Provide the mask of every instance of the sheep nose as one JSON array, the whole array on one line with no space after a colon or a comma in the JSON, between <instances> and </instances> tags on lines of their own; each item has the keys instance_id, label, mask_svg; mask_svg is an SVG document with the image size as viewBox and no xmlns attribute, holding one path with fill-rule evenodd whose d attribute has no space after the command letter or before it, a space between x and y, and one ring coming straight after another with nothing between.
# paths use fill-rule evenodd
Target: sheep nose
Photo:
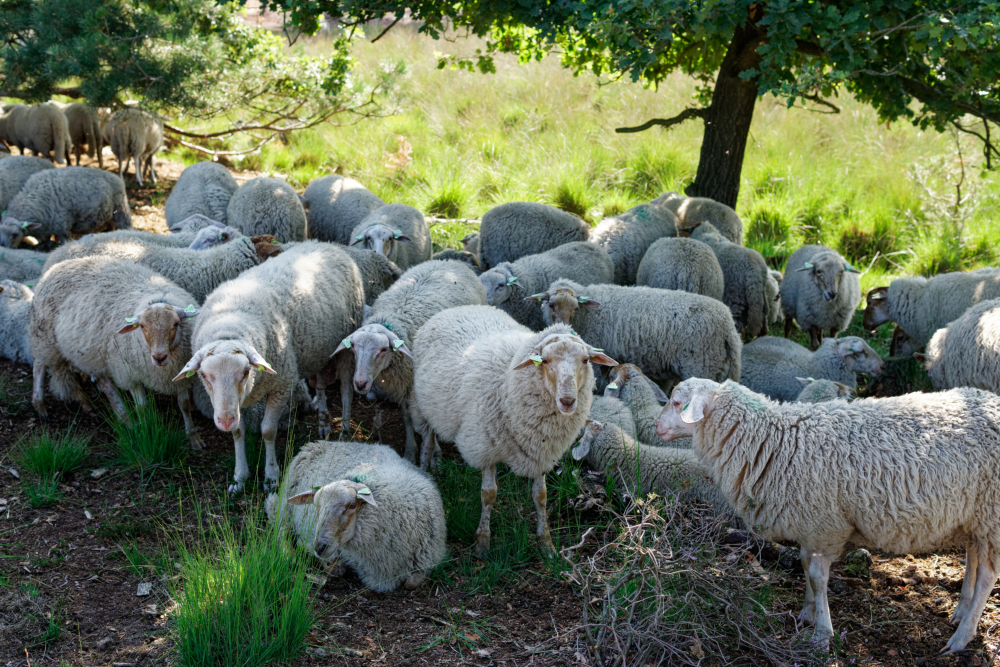
<instances>
[{"instance_id":1,"label":"sheep nose","mask_svg":"<svg viewBox=\"0 0 1000 667\"><path fill-rule=\"evenodd\" d=\"M562 405L568 408L574 406L576 402L576 397L560 397L559 401L561 405Z\"/></svg>"},{"instance_id":2,"label":"sheep nose","mask_svg":"<svg viewBox=\"0 0 1000 667\"><path fill-rule=\"evenodd\" d=\"M226 431L230 431L233 427L235 420L232 416L219 416L215 418L218 425L222 430Z\"/></svg>"},{"instance_id":3,"label":"sheep nose","mask_svg":"<svg viewBox=\"0 0 1000 667\"><path fill-rule=\"evenodd\" d=\"M828 301L832 301L836 298L836 294L831 292L825 292L824 295L824 300Z\"/></svg>"},{"instance_id":4,"label":"sheep nose","mask_svg":"<svg viewBox=\"0 0 1000 667\"><path fill-rule=\"evenodd\" d=\"M355 380L354 384L355 388L358 393L367 393L369 386L369 382L367 381Z\"/></svg>"},{"instance_id":5,"label":"sheep nose","mask_svg":"<svg viewBox=\"0 0 1000 667\"><path fill-rule=\"evenodd\" d=\"M318 544L314 550L315 554L318 558L323 558L328 549L328 544Z\"/></svg>"},{"instance_id":6,"label":"sheep nose","mask_svg":"<svg viewBox=\"0 0 1000 667\"><path fill-rule=\"evenodd\" d=\"M168 359L168 354L153 354L152 357L154 362L157 366L161 366L165 365Z\"/></svg>"}]
</instances>

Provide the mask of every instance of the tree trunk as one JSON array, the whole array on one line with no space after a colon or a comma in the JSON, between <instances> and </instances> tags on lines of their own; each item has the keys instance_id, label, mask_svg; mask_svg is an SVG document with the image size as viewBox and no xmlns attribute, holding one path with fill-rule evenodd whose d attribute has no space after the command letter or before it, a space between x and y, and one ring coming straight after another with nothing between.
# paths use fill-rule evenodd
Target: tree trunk
<instances>
[{"instance_id":1,"label":"tree trunk","mask_svg":"<svg viewBox=\"0 0 1000 667\"><path fill-rule=\"evenodd\" d=\"M685 190L688 196L710 197L735 209L738 197L743 160L758 91L756 83L739 78L739 73L757 65L761 59L756 51L764 33L749 23L737 28L718 73L710 107L705 117L705 129L696 178Z\"/></svg>"}]
</instances>

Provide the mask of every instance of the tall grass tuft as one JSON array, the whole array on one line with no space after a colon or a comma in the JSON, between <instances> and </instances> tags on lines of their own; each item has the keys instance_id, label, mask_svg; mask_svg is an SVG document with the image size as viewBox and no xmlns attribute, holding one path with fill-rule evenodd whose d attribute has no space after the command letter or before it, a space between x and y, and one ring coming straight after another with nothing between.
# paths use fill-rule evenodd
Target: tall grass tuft
<instances>
[{"instance_id":1,"label":"tall grass tuft","mask_svg":"<svg viewBox=\"0 0 1000 667\"><path fill-rule=\"evenodd\" d=\"M55 502L62 496L59 485L65 475L78 469L82 466L87 457L87 445L91 439L91 435L80 435L71 428L59 436L46 429L19 444L15 458L21 466L33 475L25 484L23 489L32 507L46 506Z\"/></svg>"},{"instance_id":2,"label":"tall grass tuft","mask_svg":"<svg viewBox=\"0 0 1000 667\"><path fill-rule=\"evenodd\" d=\"M186 456L189 450L186 433L182 427L178 425L176 418L160 412L155 403L151 401L144 406L129 406L127 422L115 417L110 419L119 462L127 466L145 472L157 467L170 466L180 463Z\"/></svg>"}]
</instances>

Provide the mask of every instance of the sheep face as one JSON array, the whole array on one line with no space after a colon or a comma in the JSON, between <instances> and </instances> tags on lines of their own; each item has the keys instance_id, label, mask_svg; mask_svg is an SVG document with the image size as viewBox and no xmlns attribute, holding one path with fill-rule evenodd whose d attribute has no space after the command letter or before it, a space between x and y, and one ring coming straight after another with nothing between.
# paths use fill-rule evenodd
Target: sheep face
<instances>
[{"instance_id":1,"label":"sheep face","mask_svg":"<svg viewBox=\"0 0 1000 667\"><path fill-rule=\"evenodd\" d=\"M468 252L474 255L478 255L479 251L479 241L480 237L479 233L472 233L461 239L464 252Z\"/></svg>"},{"instance_id":2,"label":"sheep face","mask_svg":"<svg viewBox=\"0 0 1000 667\"><path fill-rule=\"evenodd\" d=\"M488 305L494 306L498 306L511 298L514 285L517 285L517 277L513 275L509 267L501 265L483 273L478 277L484 286L486 291Z\"/></svg>"},{"instance_id":3,"label":"sheep face","mask_svg":"<svg viewBox=\"0 0 1000 667\"><path fill-rule=\"evenodd\" d=\"M577 408L579 396L584 392L591 391L593 380L593 372L588 362L613 366L618 364L598 350L590 347L577 337L564 334L551 334L545 338L529 352L525 359L512 368L516 371L534 366L536 371L541 373L541 384L545 391L552 399L558 412L567 415L573 414Z\"/></svg>"},{"instance_id":4,"label":"sheep face","mask_svg":"<svg viewBox=\"0 0 1000 667\"><path fill-rule=\"evenodd\" d=\"M193 242L189 245L189 249L196 250L206 249L227 243L236 237L233 230L226 228L221 229L214 226L210 226L202 229L198 232Z\"/></svg>"},{"instance_id":5,"label":"sheep face","mask_svg":"<svg viewBox=\"0 0 1000 667\"><path fill-rule=\"evenodd\" d=\"M715 393L721 384L709 380L701 379L690 379L682 382L675 387L670 397L670 401L664 407L654 424L658 436L665 441L670 441L683 437L691 437L694 433L695 424L703 419L706 414L710 412L714 404Z\"/></svg>"},{"instance_id":6,"label":"sheep face","mask_svg":"<svg viewBox=\"0 0 1000 667\"><path fill-rule=\"evenodd\" d=\"M867 304L864 312L863 321L863 326L865 330L873 332L879 326L891 320L888 296L888 287L883 286L872 289L867 295Z\"/></svg>"},{"instance_id":7,"label":"sheep face","mask_svg":"<svg viewBox=\"0 0 1000 667\"><path fill-rule=\"evenodd\" d=\"M542 303L543 318L548 325L559 323L569 325L578 309L582 307L598 307L600 303L584 295L577 295L571 288L560 288L551 293L545 292L528 298L538 300Z\"/></svg>"},{"instance_id":8,"label":"sheep face","mask_svg":"<svg viewBox=\"0 0 1000 667\"><path fill-rule=\"evenodd\" d=\"M0 281L0 298L15 300L25 300L33 297L33 291L26 285L9 280Z\"/></svg>"},{"instance_id":9,"label":"sheep face","mask_svg":"<svg viewBox=\"0 0 1000 667\"><path fill-rule=\"evenodd\" d=\"M836 353L843 358L846 369L856 373L865 373L875 376L880 375L884 368L884 363L876 352L865 341L858 337L851 336L842 338L836 340Z\"/></svg>"},{"instance_id":10,"label":"sheep face","mask_svg":"<svg viewBox=\"0 0 1000 667\"><path fill-rule=\"evenodd\" d=\"M378 507L371 490L364 483L348 480L338 480L312 491L288 498L288 504L316 504L318 520L311 547L314 554L319 560L330 561L339 554L339 550L355 536L357 515L365 504Z\"/></svg>"},{"instance_id":11,"label":"sheep face","mask_svg":"<svg viewBox=\"0 0 1000 667\"><path fill-rule=\"evenodd\" d=\"M381 324L369 324L362 327L341 342L334 354L349 348L355 353L355 372L353 382L355 390L362 395L371 391L377 377L399 354L411 355L405 343L386 327Z\"/></svg>"},{"instance_id":12,"label":"sheep face","mask_svg":"<svg viewBox=\"0 0 1000 667\"><path fill-rule=\"evenodd\" d=\"M0 222L0 246L11 248L17 248L28 233L37 229L42 225L33 222L21 221L11 216L4 216Z\"/></svg>"},{"instance_id":13,"label":"sheep face","mask_svg":"<svg viewBox=\"0 0 1000 667\"><path fill-rule=\"evenodd\" d=\"M572 449L572 455L574 459L578 461L583 459L588 455L594 441L598 438L604 427L603 423L593 420L587 420L585 428L578 445Z\"/></svg>"},{"instance_id":14,"label":"sheep face","mask_svg":"<svg viewBox=\"0 0 1000 667\"><path fill-rule=\"evenodd\" d=\"M648 383L658 401L662 403L667 403L669 399L660 387L650 379L634 364L620 364L611 369L609 376L609 383L606 387L604 393L604 397L615 398L619 398L621 389L629 382L634 380Z\"/></svg>"},{"instance_id":15,"label":"sheep face","mask_svg":"<svg viewBox=\"0 0 1000 667\"><path fill-rule=\"evenodd\" d=\"M401 242L408 242L410 239L399 230L392 230L384 225L378 224L368 228L360 235L355 238L351 245L362 244L363 248L375 251L391 259L395 256L395 244Z\"/></svg>"},{"instance_id":16,"label":"sheep face","mask_svg":"<svg viewBox=\"0 0 1000 667\"><path fill-rule=\"evenodd\" d=\"M797 271L808 272L811 279L821 293L825 301L833 301L837 296L842 278L845 271L859 273L854 267L847 263L834 253L826 252L816 257L812 263L808 262Z\"/></svg>"},{"instance_id":17,"label":"sheep face","mask_svg":"<svg viewBox=\"0 0 1000 667\"><path fill-rule=\"evenodd\" d=\"M168 364L172 352L175 348L174 342L182 321L194 316L199 312L193 305L189 305L187 309L179 310L168 304L159 303L148 306L133 317L126 318L126 324L119 330L117 334L126 334L140 328L148 347L153 365L162 367Z\"/></svg>"},{"instance_id":18,"label":"sheep face","mask_svg":"<svg viewBox=\"0 0 1000 667\"><path fill-rule=\"evenodd\" d=\"M826 400L832 400L829 396L829 390L833 390L833 398L850 400L854 398L854 390L845 384L825 379L820 379L796 377L797 380L803 385L803 389L796 401L803 402L817 403Z\"/></svg>"}]
</instances>

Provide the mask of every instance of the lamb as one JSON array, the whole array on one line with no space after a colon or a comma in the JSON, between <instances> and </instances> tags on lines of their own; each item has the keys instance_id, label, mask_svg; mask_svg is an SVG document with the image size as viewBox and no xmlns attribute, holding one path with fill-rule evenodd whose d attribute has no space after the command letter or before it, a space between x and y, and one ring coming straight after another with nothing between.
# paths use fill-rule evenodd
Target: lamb
<instances>
[{"instance_id":1,"label":"lamb","mask_svg":"<svg viewBox=\"0 0 1000 667\"><path fill-rule=\"evenodd\" d=\"M795 401L801 403L819 403L841 399L849 400L854 398L854 389L842 383L824 379L817 380L811 377L807 378L797 377L796 379L804 386Z\"/></svg>"},{"instance_id":2,"label":"lamb","mask_svg":"<svg viewBox=\"0 0 1000 667\"><path fill-rule=\"evenodd\" d=\"M708 222L700 223L695 228L683 227L678 221L678 235L689 236L706 244L713 250L723 271L724 279L723 301L730 309L737 328L740 332L747 330L753 336L768 335L768 319L773 311L773 301L769 301L769 295L773 290L773 285L769 285L769 270L761 254L755 250L741 246L728 240Z\"/></svg>"},{"instance_id":3,"label":"lamb","mask_svg":"<svg viewBox=\"0 0 1000 667\"><path fill-rule=\"evenodd\" d=\"M866 373L876 377L884 370L884 363L875 351L863 339L853 336L838 339L826 338L816 351L810 351L788 339L765 336L743 346L741 383L752 390L766 395L775 400L786 401L795 401L803 388L798 377L812 377L839 382L853 389L857 388L856 373Z\"/></svg>"},{"instance_id":4,"label":"lamb","mask_svg":"<svg viewBox=\"0 0 1000 667\"><path fill-rule=\"evenodd\" d=\"M383 255L374 251L347 246L345 248L359 269L362 279L365 295L365 304L370 306L403 275L403 271L391 261Z\"/></svg>"},{"instance_id":5,"label":"lamb","mask_svg":"<svg viewBox=\"0 0 1000 667\"><path fill-rule=\"evenodd\" d=\"M806 579L805 604L799 620L815 622L814 640L824 652L834 632L826 594L830 567L847 542L893 554L916 554L964 542L967 548L965 581L951 621L960 624L943 651L960 652L973 637L1000 570L1000 513L995 484L1000 472L1000 398L989 392L968 388L933 394L915 393L897 397L811 405L775 403L731 381L721 385L697 378L678 385L657 422L657 429L664 440L691 435L694 450L738 516L769 540L799 542Z\"/></svg>"},{"instance_id":6,"label":"lamb","mask_svg":"<svg viewBox=\"0 0 1000 667\"><path fill-rule=\"evenodd\" d=\"M712 199L699 197L688 197L672 191L663 194L652 203L664 206L669 209L676 215L680 228L691 230L703 223L710 223L724 238L737 245L741 245L743 237L743 225L741 220L734 210L728 206Z\"/></svg>"},{"instance_id":7,"label":"lamb","mask_svg":"<svg viewBox=\"0 0 1000 667\"><path fill-rule=\"evenodd\" d=\"M959 318L970 307L984 301L1000 298L1000 268L985 268L972 272L957 272L941 274L928 279L923 277L907 277L893 280L888 287L877 287L868 293L863 325L866 330L872 331L885 322L895 322L909 336L910 342L916 349L925 346L937 330L944 328L951 322Z\"/></svg>"},{"instance_id":8,"label":"lamb","mask_svg":"<svg viewBox=\"0 0 1000 667\"><path fill-rule=\"evenodd\" d=\"M0 218L0 245L16 249L28 231L35 237L47 238L52 234L62 243L67 243L73 234L84 234L99 230L109 225L116 229L130 229L132 224L124 183L121 179L103 170L84 167L67 167L62 169L43 170L31 176Z\"/></svg>"},{"instance_id":9,"label":"lamb","mask_svg":"<svg viewBox=\"0 0 1000 667\"><path fill-rule=\"evenodd\" d=\"M653 447L640 443L625 429L614 423L605 423L589 419L580 442L571 452L575 460L586 459L590 466L605 473L635 498L640 498L651 492L666 498L676 495L684 503L698 502L711 505L718 516L730 514L732 510L722 492L712 481L711 473L692 450L674 447Z\"/></svg>"},{"instance_id":10,"label":"lamb","mask_svg":"<svg viewBox=\"0 0 1000 667\"><path fill-rule=\"evenodd\" d=\"M587 345L565 325L557 325L535 334L495 308L480 305L451 308L432 317L419 332L414 343L414 423L424 436L424 459L428 459L436 438L454 442L468 465L483 471L481 520L476 534L476 551L484 555L490 547L490 510L497 497L496 464L505 462L515 475L533 478L533 497L537 515L537 534L543 548L554 553L547 516L545 474L554 466L582 430L592 403L594 380L590 364L617 365L614 360Z\"/></svg>"},{"instance_id":11,"label":"lamb","mask_svg":"<svg viewBox=\"0 0 1000 667\"><path fill-rule=\"evenodd\" d=\"M91 158L97 157L99 167L103 168L102 152L104 143L99 120L96 111L87 104L78 102L67 105L62 110L66 118L68 126L68 136L67 157L71 146L76 158L76 165L80 167L80 160L86 145L86 154Z\"/></svg>"},{"instance_id":12,"label":"lamb","mask_svg":"<svg viewBox=\"0 0 1000 667\"><path fill-rule=\"evenodd\" d=\"M480 255L480 235L477 231L472 233L468 234L459 241L463 247L463 251L475 255L478 259Z\"/></svg>"},{"instance_id":13,"label":"lamb","mask_svg":"<svg viewBox=\"0 0 1000 667\"><path fill-rule=\"evenodd\" d=\"M935 333L926 347L926 355L916 354L916 358L923 362L936 390L960 387L974 387L1000 393L1000 377L998 361L1000 357L1000 337L996 333L1000 324L1000 298L981 302L967 310L963 315Z\"/></svg>"},{"instance_id":14,"label":"lamb","mask_svg":"<svg viewBox=\"0 0 1000 667\"><path fill-rule=\"evenodd\" d=\"M422 214L415 208L402 204L392 204L378 208L362 220L351 232L351 246L360 244L363 248L376 251L384 255L404 271L421 262L431 260L432 246L429 229Z\"/></svg>"},{"instance_id":15,"label":"lamb","mask_svg":"<svg viewBox=\"0 0 1000 667\"><path fill-rule=\"evenodd\" d=\"M244 237L232 242L205 250L194 250L153 245L135 239L105 242L100 236L90 239L82 239L52 253L43 270L43 276L53 267L66 260L90 256L107 256L125 259L147 266L192 294L197 302L203 301L208 294L225 282L233 279L249 269L282 252L282 247L273 237L263 235L249 238Z\"/></svg>"},{"instance_id":16,"label":"lamb","mask_svg":"<svg viewBox=\"0 0 1000 667\"><path fill-rule=\"evenodd\" d=\"M55 169L54 165L50 162L41 158L25 156L13 156L0 162L0 210L6 210L10 203L31 176L40 171Z\"/></svg>"},{"instance_id":17,"label":"lamb","mask_svg":"<svg viewBox=\"0 0 1000 667\"><path fill-rule=\"evenodd\" d=\"M233 194L238 188L237 183L228 169L219 163L205 161L196 163L185 168L178 179L166 202L164 212L167 224L171 228L191 216L199 214L223 224L227 224L227 208Z\"/></svg>"},{"instance_id":18,"label":"lamb","mask_svg":"<svg viewBox=\"0 0 1000 667\"><path fill-rule=\"evenodd\" d=\"M675 236L677 219L670 210L655 203L638 205L615 217L607 218L599 223L590 233L590 240L604 248L612 259L615 267L615 285L631 285L636 283L640 263L650 246L659 239Z\"/></svg>"},{"instance_id":19,"label":"lamb","mask_svg":"<svg viewBox=\"0 0 1000 667\"><path fill-rule=\"evenodd\" d=\"M504 262L512 262L524 256L542 253L565 243L588 240L590 228L584 220L554 207L534 202L511 202L493 208L484 215L480 224L479 251L480 262L485 271Z\"/></svg>"},{"instance_id":20,"label":"lamb","mask_svg":"<svg viewBox=\"0 0 1000 667\"><path fill-rule=\"evenodd\" d=\"M433 260L449 260L460 261L468 265L477 275L481 275L482 271L479 261L478 256L467 251L460 251L450 248L445 249L434 253L431 258Z\"/></svg>"},{"instance_id":21,"label":"lamb","mask_svg":"<svg viewBox=\"0 0 1000 667\"><path fill-rule=\"evenodd\" d=\"M560 278L591 283L611 283L614 279L615 267L607 252L600 246L590 242L571 242L540 254L524 256L514 262L503 262L480 275L480 280L485 287L488 303L506 312L521 324L537 332L546 326L537 302L541 300L541 295L552 282Z\"/></svg>"},{"instance_id":22,"label":"lamb","mask_svg":"<svg viewBox=\"0 0 1000 667\"><path fill-rule=\"evenodd\" d=\"M227 208L227 223L240 230L247 236L270 234L283 243L306 240L307 234L306 215L298 195L286 182L273 178L259 177L249 181L239 188L231 197Z\"/></svg>"},{"instance_id":23,"label":"lamb","mask_svg":"<svg viewBox=\"0 0 1000 667\"><path fill-rule=\"evenodd\" d=\"M807 245L794 252L787 262L781 292L781 304L785 317L784 334L787 339L791 335L793 319L802 329L809 332L812 350L817 349L821 343L824 329L830 329L830 337L836 337L837 333L847 329L861 298L859 271L832 249L819 245Z\"/></svg>"},{"instance_id":24,"label":"lamb","mask_svg":"<svg viewBox=\"0 0 1000 667\"><path fill-rule=\"evenodd\" d=\"M25 150L32 150L36 156L41 156L57 164L65 164L69 149L69 130L66 117L60 108L50 103L42 103L25 108L14 117L13 128L14 143L18 146L23 155Z\"/></svg>"},{"instance_id":25,"label":"lamb","mask_svg":"<svg viewBox=\"0 0 1000 667\"><path fill-rule=\"evenodd\" d=\"M429 476L398 456L390 447L378 444L313 442L302 448L289 465L282 494L269 496L264 506L271 521L289 525L302 543L330 569L343 571L343 565L350 565L369 588L379 592L393 591L401 584L408 590L416 589L446 556L446 524L443 504L435 483Z\"/></svg>"},{"instance_id":26,"label":"lamb","mask_svg":"<svg viewBox=\"0 0 1000 667\"><path fill-rule=\"evenodd\" d=\"M541 295L543 318L547 325L556 322L572 326L584 340L614 357L636 364L655 380L673 381L678 378L703 377L723 379L740 377L742 342L732 323L731 315L723 303L702 295L644 287L626 287L615 285L592 285L584 287L570 280L561 279L552 283L547 291Z\"/></svg>"},{"instance_id":27,"label":"lamb","mask_svg":"<svg viewBox=\"0 0 1000 667\"><path fill-rule=\"evenodd\" d=\"M712 249L702 242L688 238L661 238L651 245L640 262L636 276L636 284L663 289L684 291L704 295L722 302L724 291L724 277L722 269Z\"/></svg>"},{"instance_id":28,"label":"lamb","mask_svg":"<svg viewBox=\"0 0 1000 667\"><path fill-rule=\"evenodd\" d=\"M348 245L352 242L351 233L357 225L376 209L386 205L385 202L368 190L356 180L337 175L328 175L312 181L302 195L309 201L308 224L310 237L320 240Z\"/></svg>"},{"instance_id":29,"label":"lamb","mask_svg":"<svg viewBox=\"0 0 1000 667\"><path fill-rule=\"evenodd\" d=\"M486 305L488 295L475 275L464 263L451 261L428 261L407 270L398 281L377 300L361 326L342 341L334 354L350 349L354 357L353 389L360 394L366 394L376 387L391 400L402 407L406 436L405 458L416 463L416 445L409 408L409 403L413 385L413 367L410 349L417 332L432 316L445 309L466 305ZM349 420L351 407L349 399L343 406L345 425ZM430 463L421 461L424 468Z\"/></svg>"},{"instance_id":30,"label":"lamb","mask_svg":"<svg viewBox=\"0 0 1000 667\"><path fill-rule=\"evenodd\" d=\"M609 375L609 383L603 392L605 397L619 399L631 412L635 426L634 432L625 431L645 444L658 444L659 440L656 434L654 424L662 409L662 404L668 402L669 399L660 387L647 377L636 365L624 363L611 369ZM604 423L608 421L594 415L595 420Z\"/></svg>"},{"instance_id":31,"label":"lamb","mask_svg":"<svg viewBox=\"0 0 1000 667\"><path fill-rule=\"evenodd\" d=\"M91 257L66 261L53 268L38 285L29 313L29 331L34 380L32 402L39 414L45 419L44 384L47 369L51 375L50 386L59 399L77 399L84 410L91 411L90 403L77 382L74 371L93 376L120 419L127 421L127 412L115 387L128 388L139 405L146 404L146 389L162 394L176 395L192 449L201 449L203 445L191 418L191 380L176 384L171 381L190 356L190 319L199 314L193 296L150 269L130 261L107 257Z\"/></svg>"},{"instance_id":32,"label":"lamb","mask_svg":"<svg viewBox=\"0 0 1000 667\"><path fill-rule=\"evenodd\" d=\"M135 179L140 187L144 187L143 174L147 171L153 184L157 182L153 158L163 145L164 130L162 121L158 116L138 108L125 108L112 113L107 125L108 142L118 162L118 176L123 181L129 159L133 160L135 171Z\"/></svg>"},{"instance_id":33,"label":"lamb","mask_svg":"<svg viewBox=\"0 0 1000 667\"><path fill-rule=\"evenodd\" d=\"M359 270L346 252L332 244L310 241L299 243L264 264L248 270L216 288L206 299L192 338L193 355L174 380L179 381L198 373L213 404L215 425L221 430L233 433L236 453L235 483L228 488L232 494L241 491L249 473L244 444L246 428L241 409L267 399L261 430L266 450L265 487L272 490L278 483L279 469L274 450L279 417L301 378L316 376L325 368L340 341L358 326L363 314L363 290ZM343 402L350 401L349 367L342 363L338 370ZM321 422L330 423L323 385L317 382L317 405ZM196 252L203 257L214 250ZM240 241L221 247L230 248Z\"/></svg>"},{"instance_id":34,"label":"lamb","mask_svg":"<svg viewBox=\"0 0 1000 667\"><path fill-rule=\"evenodd\" d=\"M0 252L0 279L13 281L21 283L37 283L41 275L47 257L45 253L24 249L2 248Z\"/></svg>"},{"instance_id":35,"label":"lamb","mask_svg":"<svg viewBox=\"0 0 1000 667\"><path fill-rule=\"evenodd\" d=\"M28 331L29 312L34 295L33 290L26 285L10 280L0 280L0 356L16 362L32 365L33 359L31 352Z\"/></svg>"}]
</instances>

